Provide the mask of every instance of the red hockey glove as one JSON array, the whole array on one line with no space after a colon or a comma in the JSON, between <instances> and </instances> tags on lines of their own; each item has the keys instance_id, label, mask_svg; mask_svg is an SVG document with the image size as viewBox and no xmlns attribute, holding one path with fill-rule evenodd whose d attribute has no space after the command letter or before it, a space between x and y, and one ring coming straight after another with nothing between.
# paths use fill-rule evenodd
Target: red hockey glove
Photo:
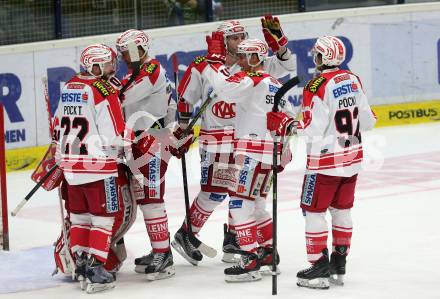
<instances>
[{"instance_id":1,"label":"red hockey glove","mask_svg":"<svg viewBox=\"0 0 440 299\"><path fill-rule=\"evenodd\" d=\"M226 50L223 32L212 32L211 36L206 36L206 40L208 47L208 53L206 57L206 61L213 63L220 63L224 64L226 56Z\"/></svg>"},{"instance_id":2,"label":"red hockey glove","mask_svg":"<svg viewBox=\"0 0 440 299\"><path fill-rule=\"evenodd\" d=\"M286 136L287 134L288 127L292 124L294 124L294 118L290 117L283 112L267 112L267 129L273 133L278 136Z\"/></svg>"},{"instance_id":3,"label":"red hockey glove","mask_svg":"<svg viewBox=\"0 0 440 299\"><path fill-rule=\"evenodd\" d=\"M134 145L139 152L143 155L149 152L150 149L155 141L156 140L154 136L150 135L145 136L147 137L143 137L136 143Z\"/></svg>"},{"instance_id":4,"label":"red hockey glove","mask_svg":"<svg viewBox=\"0 0 440 299\"><path fill-rule=\"evenodd\" d=\"M174 156L179 159L188 151L190 146L192 143L193 136L194 134L193 130L185 137L183 137L183 134L184 130L180 127L179 126L177 130L173 132L173 134L177 141L175 145L176 146L171 146L169 147L170 153Z\"/></svg>"},{"instance_id":5,"label":"red hockey glove","mask_svg":"<svg viewBox=\"0 0 440 299\"><path fill-rule=\"evenodd\" d=\"M262 18L261 17L262 29L265 39L267 43L274 53L279 52L280 48L286 46L288 39L284 34L279 21L278 17L272 17L272 15L267 15Z\"/></svg>"}]
</instances>

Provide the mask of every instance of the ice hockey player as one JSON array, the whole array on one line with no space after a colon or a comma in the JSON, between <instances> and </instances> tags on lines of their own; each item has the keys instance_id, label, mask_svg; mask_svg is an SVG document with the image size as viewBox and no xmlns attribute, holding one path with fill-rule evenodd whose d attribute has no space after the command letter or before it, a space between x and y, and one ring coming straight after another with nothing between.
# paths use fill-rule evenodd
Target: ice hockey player
<instances>
[{"instance_id":1,"label":"ice hockey player","mask_svg":"<svg viewBox=\"0 0 440 299\"><path fill-rule=\"evenodd\" d=\"M199 143L201 158L201 190L193 202L190 210L192 230L195 233L199 232L215 208L228 198L228 189L234 186L235 163L233 157L233 148L235 113L236 107L234 102L227 102L220 97L211 102L205 111L202 119ZM278 18L270 16L266 16L261 19L263 32L266 40L275 55L266 58L263 67L266 73L278 78L291 74L296 71L296 62L290 51L286 46L288 41L281 28ZM208 64L204 56L196 58L186 71L179 87L180 100L178 104L180 119L191 116L192 106L200 100L205 101L212 88L208 80L202 75ZM237 48L242 41L248 38L248 34L244 26L237 20L223 22L218 28L218 31L223 32L227 51L225 65L229 74L234 74L241 71L241 67L238 62ZM188 242L185 222L177 233L172 244L191 264L196 265L202 259L203 255ZM239 248L236 239L234 227L229 220L229 227L224 225L223 262L236 262L234 255ZM259 231L272 230L272 220L265 210L265 201L257 200L257 213L263 214L267 217L258 217L262 220L257 224Z\"/></svg>"},{"instance_id":2,"label":"ice hockey player","mask_svg":"<svg viewBox=\"0 0 440 299\"><path fill-rule=\"evenodd\" d=\"M346 52L344 44L339 38L332 36L325 36L317 39L312 51L316 68L322 74L308 82L304 89L302 110L303 118L297 125L293 124L293 120L282 112L268 113L267 120L268 129L280 135L284 135L289 131L296 131L299 136L305 136L307 141L307 165L301 198L301 206L305 219L305 233L308 260L313 266L297 273L298 286L323 289L328 289L331 281L341 285L346 271L346 257L349 252L352 234L352 221L350 212L353 205L357 175L360 170L363 156L361 132L373 128L376 122L376 118L370 107L359 77L351 72L338 68L344 61ZM332 222L332 250L330 261L327 246L328 228L325 216L328 209L330 211Z\"/></svg>"},{"instance_id":3,"label":"ice hockey player","mask_svg":"<svg viewBox=\"0 0 440 299\"><path fill-rule=\"evenodd\" d=\"M223 65L225 52L222 32L215 32L207 37L208 49L208 54L206 58L208 65L203 72L204 76L208 79L217 94L227 102L230 101L236 103L236 118L234 124L235 133L234 148L234 159L237 172L234 187L230 192L229 211L237 236L242 256L238 265L225 269L225 280L229 282L258 280L262 278L259 271L261 264L271 263L273 256L272 250L265 255L256 255L259 244L271 245L272 237L272 229L262 229L258 230L257 223L262 223L260 217L264 217L268 223L272 221L269 213L256 213L257 199L264 200L270 188L273 141L263 121L267 111L271 111L273 104L272 100L277 90L281 87L281 83L275 78L264 72L264 64L269 50L266 43L257 39L248 39L243 41L238 45L237 54L243 71L231 76L227 76L227 70ZM283 99L280 103L280 109L293 118L293 106ZM286 159L280 165L282 169L290 159ZM290 151L287 146L286 155L290 158ZM281 155L281 146L277 151Z\"/></svg>"},{"instance_id":4,"label":"ice hockey player","mask_svg":"<svg viewBox=\"0 0 440 299\"><path fill-rule=\"evenodd\" d=\"M117 91L107 80L115 73L116 53L109 47L99 44L93 44L83 50L80 59L84 72L74 76L63 87L59 104L54 120L54 127L57 144L56 160L62 170L67 183L66 188L71 221L70 236L70 248L76 262L76 273L79 279L85 276L87 294L109 289L115 287L115 276L110 273L103 267L107 260L116 218L122 207L122 202L121 186L127 184L123 182L125 176L117 160L121 152L122 136L125 126L123 119Z\"/></svg>"},{"instance_id":5,"label":"ice hockey player","mask_svg":"<svg viewBox=\"0 0 440 299\"><path fill-rule=\"evenodd\" d=\"M165 175L171 154L179 154L178 151L186 149L190 144L185 142L179 150L170 149L158 136L154 136L150 133L155 130L159 134L169 135L171 131L170 127L175 124L176 104L171 97L171 86L164 68L160 65L159 61L150 57L148 52L150 47L151 39L145 32L139 30L131 29L122 33L116 40L116 48L129 69L129 73L122 81L122 85L129 84L125 93L121 100L127 125L134 124L131 128L137 137L147 141L150 145L143 149L136 146L132 149L133 159L136 163L129 164L130 168L134 175L131 183L135 189L134 193L138 204L143 214L147 232L150 239L152 250L149 254L135 259L135 272L147 274L147 279L154 280L168 278L175 274L169 236L168 223L164 200L165 186ZM132 61L140 60L140 69L134 71ZM131 57L130 46L136 47L138 57ZM178 140L182 130L178 129L175 133ZM129 81L134 72L135 78L131 82Z\"/></svg>"}]
</instances>

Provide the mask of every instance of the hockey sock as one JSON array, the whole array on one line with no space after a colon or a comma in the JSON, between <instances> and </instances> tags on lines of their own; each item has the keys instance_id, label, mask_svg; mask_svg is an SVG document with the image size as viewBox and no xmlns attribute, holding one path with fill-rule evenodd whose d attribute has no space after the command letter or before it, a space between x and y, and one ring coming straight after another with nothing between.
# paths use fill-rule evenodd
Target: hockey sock
<instances>
[{"instance_id":1,"label":"hockey sock","mask_svg":"<svg viewBox=\"0 0 440 299\"><path fill-rule=\"evenodd\" d=\"M166 212L164 203L159 203L157 204L149 204L141 205L140 207L143 213L145 225L150 239L151 245L153 252L167 252L170 250L169 239L168 220Z\"/></svg>"},{"instance_id":2,"label":"hockey sock","mask_svg":"<svg viewBox=\"0 0 440 299\"><path fill-rule=\"evenodd\" d=\"M327 248L328 229L327 224L325 217L325 213L315 213L307 211L305 217L305 223L306 221L305 230L306 244L307 254L307 258L310 263L314 263L322 257L322 250Z\"/></svg>"},{"instance_id":3,"label":"hockey sock","mask_svg":"<svg viewBox=\"0 0 440 299\"><path fill-rule=\"evenodd\" d=\"M260 246L267 246L272 245L273 224L271 215L266 209L266 202L264 197L258 197L255 201L255 218L257 222L257 240Z\"/></svg>"},{"instance_id":4,"label":"hockey sock","mask_svg":"<svg viewBox=\"0 0 440 299\"><path fill-rule=\"evenodd\" d=\"M190 216L192 228L192 233L198 233L206 222L214 210L227 196L227 194L200 191L199 195L194 200L190 209ZM186 228L186 218L184 227Z\"/></svg>"},{"instance_id":5,"label":"hockey sock","mask_svg":"<svg viewBox=\"0 0 440 299\"><path fill-rule=\"evenodd\" d=\"M81 214L77 214L71 213L70 218L72 224L70 230L70 248L73 253L77 253L79 254L83 252L88 253L89 251L89 236L91 225L91 221L90 214L86 213Z\"/></svg>"},{"instance_id":6,"label":"hockey sock","mask_svg":"<svg viewBox=\"0 0 440 299\"><path fill-rule=\"evenodd\" d=\"M114 222L114 217L108 217L96 216L92 215L92 224L89 236L90 252L94 257L103 263L105 263L107 259L111 241L113 224Z\"/></svg>"},{"instance_id":7,"label":"hockey sock","mask_svg":"<svg viewBox=\"0 0 440 299\"><path fill-rule=\"evenodd\" d=\"M348 254L350 249L352 233L352 226L351 209L340 209L330 208L330 212L332 216L332 241L333 253L336 246L342 246L346 247L346 254Z\"/></svg>"},{"instance_id":8,"label":"hockey sock","mask_svg":"<svg viewBox=\"0 0 440 299\"><path fill-rule=\"evenodd\" d=\"M255 252L258 246L257 239L257 227L254 215L255 202L251 200L242 199L231 197L229 208L233 221L238 242L240 246L241 250L249 252Z\"/></svg>"}]
</instances>

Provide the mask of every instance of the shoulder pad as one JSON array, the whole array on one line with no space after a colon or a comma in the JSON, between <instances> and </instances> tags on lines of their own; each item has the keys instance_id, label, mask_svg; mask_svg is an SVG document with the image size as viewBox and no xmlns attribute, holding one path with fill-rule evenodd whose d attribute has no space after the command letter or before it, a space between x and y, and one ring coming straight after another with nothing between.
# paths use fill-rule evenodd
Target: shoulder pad
<instances>
[{"instance_id":1,"label":"shoulder pad","mask_svg":"<svg viewBox=\"0 0 440 299\"><path fill-rule=\"evenodd\" d=\"M326 80L325 78L321 76L322 77L315 78L309 81L306 86L305 89L313 93L316 93L319 89L319 88Z\"/></svg>"},{"instance_id":2,"label":"shoulder pad","mask_svg":"<svg viewBox=\"0 0 440 299\"><path fill-rule=\"evenodd\" d=\"M201 63L206 60L206 57L204 56L198 56L194 59L193 63L196 65L197 65Z\"/></svg>"},{"instance_id":3,"label":"shoulder pad","mask_svg":"<svg viewBox=\"0 0 440 299\"><path fill-rule=\"evenodd\" d=\"M116 93L115 89L111 86L112 85L105 80L101 79L93 82L92 85L99 93L105 97L109 96L110 94L114 94Z\"/></svg>"},{"instance_id":4,"label":"shoulder pad","mask_svg":"<svg viewBox=\"0 0 440 299\"><path fill-rule=\"evenodd\" d=\"M143 71L144 70L146 74L150 75L154 73L159 66L157 63L151 62L149 63L148 63L143 67Z\"/></svg>"},{"instance_id":5,"label":"shoulder pad","mask_svg":"<svg viewBox=\"0 0 440 299\"><path fill-rule=\"evenodd\" d=\"M256 72L246 72L246 74L250 77L262 77L263 75L262 73Z\"/></svg>"}]
</instances>

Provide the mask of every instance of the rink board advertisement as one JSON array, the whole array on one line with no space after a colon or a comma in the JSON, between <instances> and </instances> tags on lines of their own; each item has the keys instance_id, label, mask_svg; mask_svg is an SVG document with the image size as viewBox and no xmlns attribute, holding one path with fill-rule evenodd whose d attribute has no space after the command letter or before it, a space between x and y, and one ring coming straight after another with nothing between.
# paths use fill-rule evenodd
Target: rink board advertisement
<instances>
[{"instance_id":1,"label":"rink board advertisement","mask_svg":"<svg viewBox=\"0 0 440 299\"><path fill-rule=\"evenodd\" d=\"M289 40L288 46L295 55L299 75L303 77L303 82L289 93L289 101L296 106L300 105L302 100L302 88L313 75L314 65L309 51L318 36L327 35L335 35L340 37L346 45L347 53L343 67L351 70L362 78L363 85L372 105L398 105L392 107L397 111L408 109L405 105L399 108L400 103L411 103L409 110L424 109L424 101L435 101L440 99L440 29L440 4L418 4L323 12L296 14L281 16L282 27ZM73 75L80 70L78 57L85 45L95 42L102 42L114 47L117 34L3 47L0 47L0 102L5 106L6 122L5 140L7 149L15 149L42 146L49 142L47 111L43 93L42 77L47 77L50 100L50 113L54 113L56 109L61 87ZM195 57L206 52L205 35L217 28L218 22L200 25L184 26L178 29L169 28L146 31L154 38L149 52L156 57L166 69L170 78L172 78L171 54L177 54L179 65L179 77L182 78L183 72ZM251 37L262 38L259 18L243 20ZM417 117L409 117L398 112L388 121L378 123L385 125L412 123ZM29 165L29 153L33 153L33 158L42 155L41 150L28 149L28 155L17 155L23 158L22 165ZM122 76L126 71L124 64L120 62L117 76ZM428 112L436 115L425 117L424 120L438 120L438 112L433 112ZM16 159L11 169L25 169Z\"/></svg>"}]
</instances>

